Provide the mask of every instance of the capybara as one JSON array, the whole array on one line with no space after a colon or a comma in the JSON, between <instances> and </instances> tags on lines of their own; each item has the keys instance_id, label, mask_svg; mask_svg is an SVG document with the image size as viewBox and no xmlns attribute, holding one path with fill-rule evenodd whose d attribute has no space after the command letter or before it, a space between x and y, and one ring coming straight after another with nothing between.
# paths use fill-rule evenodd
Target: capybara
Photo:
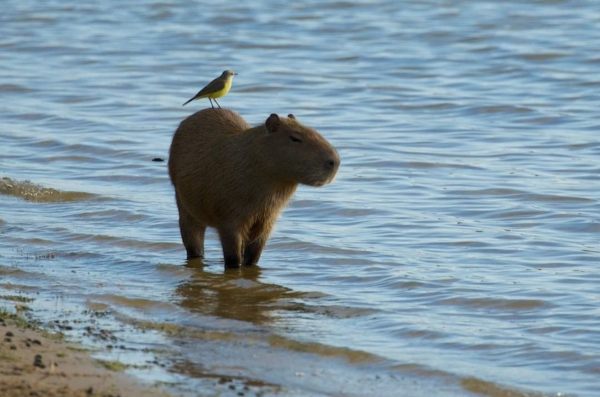
<instances>
[{"instance_id":1,"label":"capybara","mask_svg":"<svg viewBox=\"0 0 600 397\"><path fill-rule=\"evenodd\" d=\"M284 118L272 113L263 124L253 128L237 113L227 109L213 108L202 110L183 120L174 134L168 163L170 177L174 186L181 234L188 258L204 257L204 239L206 226L216 228L222 244L225 266L253 265L257 263L277 217L300 183L312 186L322 186L332 181L340 165L340 158L334 147L315 130L302 124L291 114Z\"/></svg>"}]
</instances>

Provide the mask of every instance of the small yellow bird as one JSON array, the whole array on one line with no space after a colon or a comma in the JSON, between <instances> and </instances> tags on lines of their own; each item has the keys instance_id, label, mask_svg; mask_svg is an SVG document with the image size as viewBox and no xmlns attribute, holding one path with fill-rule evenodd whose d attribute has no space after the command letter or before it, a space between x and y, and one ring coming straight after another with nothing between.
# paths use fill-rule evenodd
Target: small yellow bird
<instances>
[{"instance_id":1,"label":"small yellow bird","mask_svg":"<svg viewBox=\"0 0 600 397\"><path fill-rule=\"evenodd\" d=\"M230 70L225 70L220 76L212 81L198 92L196 95L182 105L183 106L192 101L197 99L208 98L213 108L212 100L214 99L220 109L220 106L216 100L216 98L219 98L227 94L232 84L233 76L238 74Z\"/></svg>"}]
</instances>

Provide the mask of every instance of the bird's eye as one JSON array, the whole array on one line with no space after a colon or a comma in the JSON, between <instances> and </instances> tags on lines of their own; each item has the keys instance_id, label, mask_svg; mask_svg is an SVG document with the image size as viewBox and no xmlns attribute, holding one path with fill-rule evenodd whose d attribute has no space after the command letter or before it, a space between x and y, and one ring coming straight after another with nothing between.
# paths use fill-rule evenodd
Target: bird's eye
<instances>
[{"instance_id":1,"label":"bird's eye","mask_svg":"<svg viewBox=\"0 0 600 397\"><path fill-rule=\"evenodd\" d=\"M301 139L300 139L295 136L290 136L290 138L293 142L300 143L302 142Z\"/></svg>"}]
</instances>

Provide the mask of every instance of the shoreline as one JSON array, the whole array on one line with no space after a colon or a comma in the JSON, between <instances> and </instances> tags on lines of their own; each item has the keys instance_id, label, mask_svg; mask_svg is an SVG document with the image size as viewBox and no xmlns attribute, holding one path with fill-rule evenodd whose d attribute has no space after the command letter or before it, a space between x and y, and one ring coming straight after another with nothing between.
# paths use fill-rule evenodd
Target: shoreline
<instances>
[{"instance_id":1,"label":"shoreline","mask_svg":"<svg viewBox=\"0 0 600 397\"><path fill-rule=\"evenodd\" d=\"M9 294L0 296L0 397L125 397L242 396L246 397L269 396L357 396L370 395L391 396L438 395L451 396L544 396L540 393L522 391L474 377L463 377L418 366L392 365L381 357L346 347L339 347L288 338L284 335L256 333L247 335L210 328L196 329L173 323L157 323L132 318L114 317L106 303L87 301L82 305L62 303L64 308L48 307L43 298L10 294L14 287L2 289ZM185 351L192 346L190 342L197 346L196 351L202 353L192 358Z\"/></svg>"},{"instance_id":2,"label":"shoreline","mask_svg":"<svg viewBox=\"0 0 600 397\"><path fill-rule=\"evenodd\" d=\"M148 347L135 347L129 339L114 335L125 328L111 329L103 319L110 315L101 310L88 309L75 316L50 308L50 316L39 313L34 299L21 295L0 295L0 397L193 397L204 396L288 396L323 395L294 390L276 383L271 383L233 371L220 371L218 366L196 366L184 360L176 350ZM129 325L143 334L154 333L179 334L179 328L147 323Z\"/></svg>"},{"instance_id":3,"label":"shoreline","mask_svg":"<svg viewBox=\"0 0 600 397\"><path fill-rule=\"evenodd\" d=\"M18 314L9 313L4 308L0 309L0 395L4 397L38 396L51 397L55 396L74 397L115 397L119 396L138 397L171 397L174 395L160 389L160 385L145 385L122 371L127 367L116 361L112 362L99 360L92 357L95 350L86 349L74 342L67 341L61 333L53 333L46 330L37 322L19 314L19 305L15 305Z\"/></svg>"}]
</instances>

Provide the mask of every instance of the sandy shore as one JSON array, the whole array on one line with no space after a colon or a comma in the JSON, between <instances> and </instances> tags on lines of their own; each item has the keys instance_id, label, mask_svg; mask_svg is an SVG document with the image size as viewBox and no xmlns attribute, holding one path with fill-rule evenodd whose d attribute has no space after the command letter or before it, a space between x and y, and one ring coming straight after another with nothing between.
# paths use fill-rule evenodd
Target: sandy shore
<instances>
[{"instance_id":1,"label":"sandy shore","mask_svg":"<svg viewBox=\"0 0 600 397\"><path fill-rule=\"evenodd\" d=\"M0 397L13 397L35 396L44 397L113 397L122 396L133 397L138 396L161 397L171 396L155 387L143 385L125 374L110 370L110 366L91 357L91 352L83 350L76 345L57 339L53 334L43 331L20 316L0 311Z\"/></svg>"}]
</instances>

